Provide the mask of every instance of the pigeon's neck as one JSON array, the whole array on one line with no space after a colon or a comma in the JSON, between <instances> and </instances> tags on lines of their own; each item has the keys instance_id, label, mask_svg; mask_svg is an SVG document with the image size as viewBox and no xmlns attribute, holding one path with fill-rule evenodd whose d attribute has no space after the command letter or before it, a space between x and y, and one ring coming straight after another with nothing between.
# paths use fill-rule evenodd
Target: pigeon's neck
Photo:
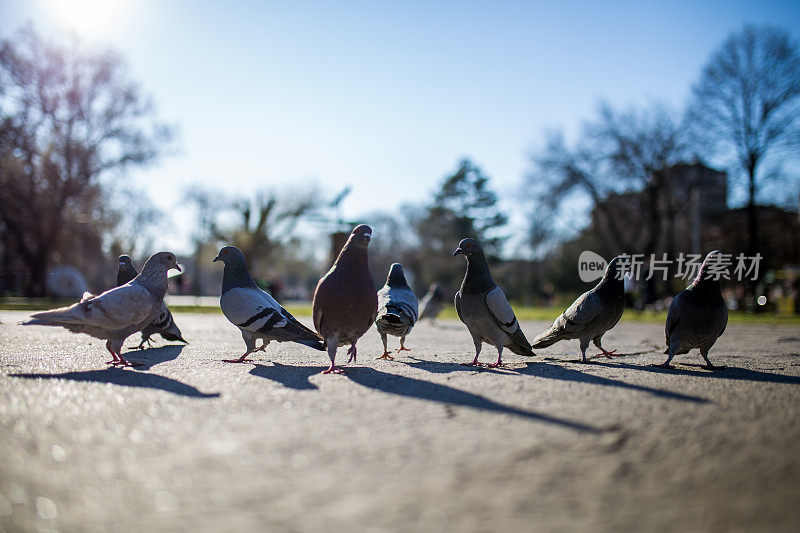
<instances>
[{"instance_id":1,"label":"pigeon's neck","mask_svg":"<svg viewBox=\"0 0 800 533\"><path fill-rule=\"evenodd\" d=\"M167 272L168 268L164 265L159 263L149 262L144 265L142 272L131 281L137 283L145 287L155 297L157 301L162 301L167 291Z\"/></svg>"},{"instance_id":2,"label":"pigeon's neck","mask_svg":"<svg viewBox=\"0 0 800 533\"><path fill-rule=\"evenodd\" d=\"M243 288L256 287L257 285L250 275L245 264L226 264L223 271L222 294L233 288Z\"/></svg>"},{"instance_id":3,"label":"pigeon's neck","mask_svg":"<svg viewBox=\"0 0 800 533\"><path fill-rule=\"evenodd\" d=\"M485 292L494 288L495 284L493 280L486 260L484 254L474 254L467 257L467 268L466 273L461 285L461 293L478 293Z\"/></svg>"},{"instance_id":4,"label":"pigeon's neck","mask_svg":"<svg viewBox=\"0 0 800 533\"><path fill-rule=\"evenodd\" d=\"M721 299L721 289L719 280L711 279L703 279L698 276L692 283L689 288L694 292L698 293L702 293L710 295L718 295Z\"/></svg>"},{"instance_id":5,"label":"pigeon's neck","mask_svg":"<svg viewBox=\"0 0 800 533\"><path fill-rule=\"evenodd\" d=\"M597 284L594 289L595 292L606 292L611 294L624 292L624 281L615 274L613 273L606 273L602 279Z\"/></svg>"},{"instance_id":6,"label":"pigeon's neck","mask_svg":"<svg viewBox=\"0 0 800 533\"><path fill-rule=\"evenodd\" d=\"M386 285L392 288L410 288L408 285L403 273L400 271L393 272L387 277Z\"/></svg>"},{"instance_id":7,"label":"pigeon's neck","mask_svg":"<svg viewBox=\"0 0 800 533\"><path fill-rule=\"evenodd\" d=\"M349 241L342 250L334 263L333 269L340 267L348 269L368 269L368 257L366 247L360 246L350 246Z\"/></svg>"},{"instance_id":8,"label":"pigeon's neck","mask_svg":"<svg viewBox=\"0 0 800 533\"><path fill-rule=\"evenodd\" d=\"M131 265L125 267L118 270L116 286L120 286L129 282L137 276L136 268Z\"/></svg>"}]
</instances>

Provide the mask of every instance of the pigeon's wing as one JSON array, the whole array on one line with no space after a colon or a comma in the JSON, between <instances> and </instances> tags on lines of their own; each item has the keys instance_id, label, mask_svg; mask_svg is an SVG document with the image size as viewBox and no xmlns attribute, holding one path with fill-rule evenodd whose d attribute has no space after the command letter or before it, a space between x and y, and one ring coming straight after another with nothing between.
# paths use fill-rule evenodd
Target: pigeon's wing
<instances>
[{"instance_id":1,"label":"pigeon's wing","mask_svg":"<svg viewBox=\"0 0 800 533\"><path fill-rule=\"evenodd\" d=\"M224 293L220 301L222 310L228 320L243 330L269 335L279 340L290 340L311 339L318 340L317 336L307 328L301 324L284 309L268 294L258 288L233 288Z\"/></svg>"},{"instance_id":2,"label":"pigeon's wing","mask_svg":"<svg viewBox=\"0 0 800 533\"><path fill-rule=\"evenodd\" d=\"M459 319L464 323L464 319L460 308L460 300L461 298L460 291L455 292L454 301L454 306L456 309Z\"/></svg>"},{"instance_id":3,"label":"pigeon's wing","mask_svg":"<svg viewBox=\"0 0 800 533\"><path fill-rule=\"evenodd\" d=\"M487 293L485 298L488 310L497 325L507 333L519 349L518 350L512 345L508 346L513 352L522 355L532 355L531 347L520 327L519 323L503 291L500 288L496 287Z\"/></svg>"},{"instance_id":4,"label":"pigeon's wing","mask_svg":"<svg viewBox=\"0 0 800 533\"><path fill-rule=\"evenodd\" d=\"M32 315L38 324L77 324L97 327L109 330L120 330L140 323L151 315L156 302L151 293L144 286L127 284L112 289L94 297L85 298L80 302L69 307L39 313Z\"/></svg>"},{"instance_id":5,"label":"pigeon's wing","mask_svg":"<svg viewBox=\"0 0 800 533\"><path fill-rule=\"evenodd\" d=\"M595 318L601 311L603 305L599 296L592 291L588 291L577 298L570 307L557 317L552 326L547 330L536 337L532 343L534 348L547 347L561 340L576 338L583 332L587 324Z\"/></svg>"},{"instance_id":6,"label":"pigeon's wing","mask_svg":"<svg viewBox=\"0 0 800 533\"><path fill-rule=\"evenodd\" d=\"M670 337L677 327L680 316L679 309L680 309L683 292L681 292L674 298L669 307L668 313L665 325L666 346L669 348L670 342Z\"/></svg>"},{"instance_id":7,"label":"pigeon's wing","mask_svg":"<svg viewBox=\"0 0 800 533\"><path fill-rule=\"evenodd\" d=\"M511 334L520 328L513 310L503 292L499 287L496 287L488 292L485 297L486 303L491 316L497 324L507 333Z\"/></svg>"}]
</instances>

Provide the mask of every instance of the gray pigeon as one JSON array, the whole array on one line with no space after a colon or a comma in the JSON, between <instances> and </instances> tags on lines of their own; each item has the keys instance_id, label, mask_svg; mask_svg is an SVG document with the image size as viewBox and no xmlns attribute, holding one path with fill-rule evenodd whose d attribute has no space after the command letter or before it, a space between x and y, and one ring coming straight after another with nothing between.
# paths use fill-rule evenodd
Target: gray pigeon
<instances>
[{"instance_id":1,"label":"gray pigeon","mask_svg":"<svg viewBox=\"0 0 800 533\"><path fill-rule=\"evenodd\" d=\"M478 365L478 357L483 342L493 345L498 351L497 362L488 366L497 367L502 365L502 347L507 347L517 355L534 356L532 349L521 329L513 310L502 291L493 281L481 246L477 240L470 238L462 239L453 255L464 255L467 262L467 270L459 291L455 295L455 305L459 318L467 327L474 341L476 352L475 358L469 365Z\"/></svg>"},{"instance_id":2,"label":"gray pigeon","mask_svg":"<svg viewBox=\"0 0 800 533\"><path fill-rule=\"evenodd\" d=\"M401 263L393 263L390 268L386 283L382 289L377 292L378 304L378 310L375 324L384 345L384 354L377 359L392 359L387 347L387 333L400 338L400 347L397 351L411 351L404 346L405 339L417 321L418 313L418 302L414 293L407 284Z\"/></svg>"},{"instance_id":3,"label":"gray pigeon","mask_svg":"<svg viewBox=\"0 0 800 533\"><path fill-rule=\"evenodd\" d=\"M334 365L337 347L350 344L348 363L356 360L356 341L374 324L377 313L377 296L374 282L369 272L367 248L371 238L372 230L368 225L360 225L354 228L330 270L320 279L316 287L313 300L313 319L316 330L324 340L331 363L324 373L340 373L344 371Z\"/></svg>"},{"instance_id":4,"label":"gray pigeon","mask_svg":"<svg viewBox=\"0 0 800 533\"><path fill-rule=\"evenodd\" d=\"M107 340L106 347L114 359L107 364L127 366L137 366L128 362L121 354L121 349L125 339L132 334L143 329L152 322L159 312L162 301L167 289L167 271L174 268L180 271L175 255L169 252L158 252L150 257L146 262L141 273L129 282L96 296L86 293L80 302L68 307L33 314L30 320L22 325L38 325L61 326L73 332L84 333L97 338Z\"/></svg>"},{"instance_id":5,"label":"gray pigeon","mask_svg":"<svg viewBox=\"0 0 800 533\"><path fill-rule=\"evenodd\" d=\"M143 349L145 341L149 347L151 344L150 337L158 332L165 340L182 342L188 344L188 342L182 338L182 334L175 322L172 314L164 301L162 301L159 312L154 321L142 330L142 338L138 348ZM121 255L118 260L119 262L116 285L119 286L129 282L138 274L131 258L127 255Z\"/></svg>"},{"instance_id":6,"label":"gray pigeon","mask_svg":"<svg viewBox=\"0 0 800 533\"><path fill-rule=\"evenodd\" d=\"M670 363L675 355L688 353L692 348L698 348L706 364L703 368L710 370L721 369L726 367L713 365L708 358L708 352L725 330L728 318L728 310L721 293L719 281L709 272L711 264L719 260L720 251L712 251L706 256L697 276L690 285L673 299L669 308L665 328L667 349L664 353L669 355L667 359L662 365L652 365L664 368L671 368Z\"/></svg>"},{"instance_id":7,"label":"gray pigeon","mask_svg":"<svg viewBox=\"0 0 800 533\"><path fill-rule=\"evenodd\" d=\"M224 361L238 363L249 361L246 357L255 351L263 351L270 341L286 342L291 341L319 350L325 350L322 341L316 334L297 320L267 293L259 288L248 272L244 255L236 246L227 246L222 248L212 262L223 261L224 267L220 305L223 313L229 321L239 328L246 346L246 352L239 358ZM262 339L263 343L259 348L255 347L256 339Z\"/></svg>"},{"instance_id":8,"label":"gray pigeon","mask_svg":"<svg viewBox=\"0 0 800 533\"><path fill-rule=\"evenodd\" d=\"M590 340L603 352L599 355L611 356L616 350L609 352L602 347L601 340L603 334L614 327L621 318L624 308L624 283L621 270L621 257L615 257L608 264L603 277L595 287L579 296L572 305L558 317L550 328L536 337L531 346L536 349L547 347L561 340L580 339L581 362L587 363L586 352Z\"/></svg>"},{"instance_id":9,"label":"gray pigeon","mask_svg":"<svg viewBox=\"0 0 800 533\"><path fill-rule=\"evenodd\" d=\"M421 305L420 320L425 319L429 319L434 323L436 318L444 307L445 299L444 291L439 283L432 283L428 292L423 298L420 304Z\"/></svg>"}]
</instances>

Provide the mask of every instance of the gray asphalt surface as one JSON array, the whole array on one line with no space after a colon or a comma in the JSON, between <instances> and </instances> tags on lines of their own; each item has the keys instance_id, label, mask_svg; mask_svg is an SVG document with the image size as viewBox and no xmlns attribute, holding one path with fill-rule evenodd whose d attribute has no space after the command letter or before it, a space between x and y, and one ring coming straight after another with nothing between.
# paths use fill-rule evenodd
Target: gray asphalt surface
<instances>
[{"instance_id":1,"label":"gray asphalt surface","mask_svg":"<svg viewBox=\"0 0 800 533\"><path fill-rule=\"evenodd\" d=\"M133 530L409 531L632 530L798 530L800 517L800 327L731 326L711 353L712 363L729 365L725 371L708 372L697 353L676 357L677 370L667 371L648 366L663 361L663 327L623 321L604 338L604 346L624 355L589 365L577 364L577 340L557 344L528 359L508 353L505 369L475 369L459 365L471 359L472 342L463 325L453 321L419 325L408 338L409 351L392 361L375 361L382 348L374 328L359 343L359 361L344 375L322 375L326 354L296 345L272 343L254 364L226 364L219 360L244 353L239 332L220 315L175 314L189 344L134 350L139 334L128 339L125 357L146 364L138 369L106 369L107 354L100 341L55 328L17 326L29 313L0 311L0 530L128 531ZM549 324L522 323L529 340ZM496 352L485 346L481 361L493 362Z\"/></svg>"}]
</instances>

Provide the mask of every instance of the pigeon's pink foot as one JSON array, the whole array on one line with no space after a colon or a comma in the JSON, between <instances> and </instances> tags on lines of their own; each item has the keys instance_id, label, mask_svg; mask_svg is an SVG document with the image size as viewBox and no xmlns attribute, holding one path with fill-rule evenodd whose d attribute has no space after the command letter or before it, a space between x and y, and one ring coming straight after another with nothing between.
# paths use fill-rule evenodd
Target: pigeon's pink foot
<instances>
[{"instance_id":1,"label":"pigeon's pink foot","mask_svg":"<svg viewBox=\"0 0 800 533\"><path fill-rule=\"evenodd\" d=\"M501 361L497 361L496 363L486 365L490 368L498 368L503 367L503 363Z\"/></svg>"},{"instance_id":2,"label":"pigeon's pink foot","mask_svg":"<svg viewBox=\"0 0 800 533\"><path fill-rule=\"evenodd\" d=\"M332 364L331 365L328 369L327 369L323 371L323 374L344 374L345 372L342 368L336 367Z\"/></svg>"},{"instance_id":3,"label":"pigeon's pink foot","mask_svg":"<svg viewBox=\"0 0 800 533\"><path fill-rule=\"evenodd\" d=\"M118 356L119 360L116 364L125 367L136 367L143 366L143 364L130 362L120 355Z\"/></svg>"},{"instance_id":4,"label":"pigeon's pink foot","mask_svg":"<svg viewBox=\"0 0 800 533\"><path fill-rule=\"evenodd\" d=\"M385 351L383 355L377 358L378 359L382 359L393 360L395 359L391 356L389 351Z\"/></svg>"},{"instance_id":5,"label":"pigeon's pink foot","mask_svg":"<svg viewBox=\"0 0 800 533\"><path fill-rule=\"evenodd\" d=\"M402 351L412 351L412 350L401 345L400 348L398 348L397 352L400 353Z\"/></svg>"},{"instance_id":6,"label":"pigeon's pink foot","mask_svg":"<svg viewBox=\"0 0 800 533\"><path fill-rule=\"evenodd\" d=\"M355 344L349 348L347 354L351 356L350 357L347 362L348 364L352 362L356 362L357 360L356 358L357 352Z\"/></svg>"},{"instance_id":7,"label":"pigeon's pink foot","mask_svg":"<svg viewBox=\"0 0 800 533\"><path fill-rule=\"evenodd\" d=\"M604 356L610 359L612 358L611 355L615 353L618 350L606 351L605 349L601 348L599 348L603 351L595 356Z\"/></svg>"},{"instance_id":8,"label":"pigeon's pink foot","mask_svg":"<svg viewBox=\"0 0 800 533\"><path fill-rule=\"evenodd\" d=\"M480 366L477 355L476 356L472 362L468 363L464 363L461 365L466 366Z\"/></svg>"}]
</instances>

